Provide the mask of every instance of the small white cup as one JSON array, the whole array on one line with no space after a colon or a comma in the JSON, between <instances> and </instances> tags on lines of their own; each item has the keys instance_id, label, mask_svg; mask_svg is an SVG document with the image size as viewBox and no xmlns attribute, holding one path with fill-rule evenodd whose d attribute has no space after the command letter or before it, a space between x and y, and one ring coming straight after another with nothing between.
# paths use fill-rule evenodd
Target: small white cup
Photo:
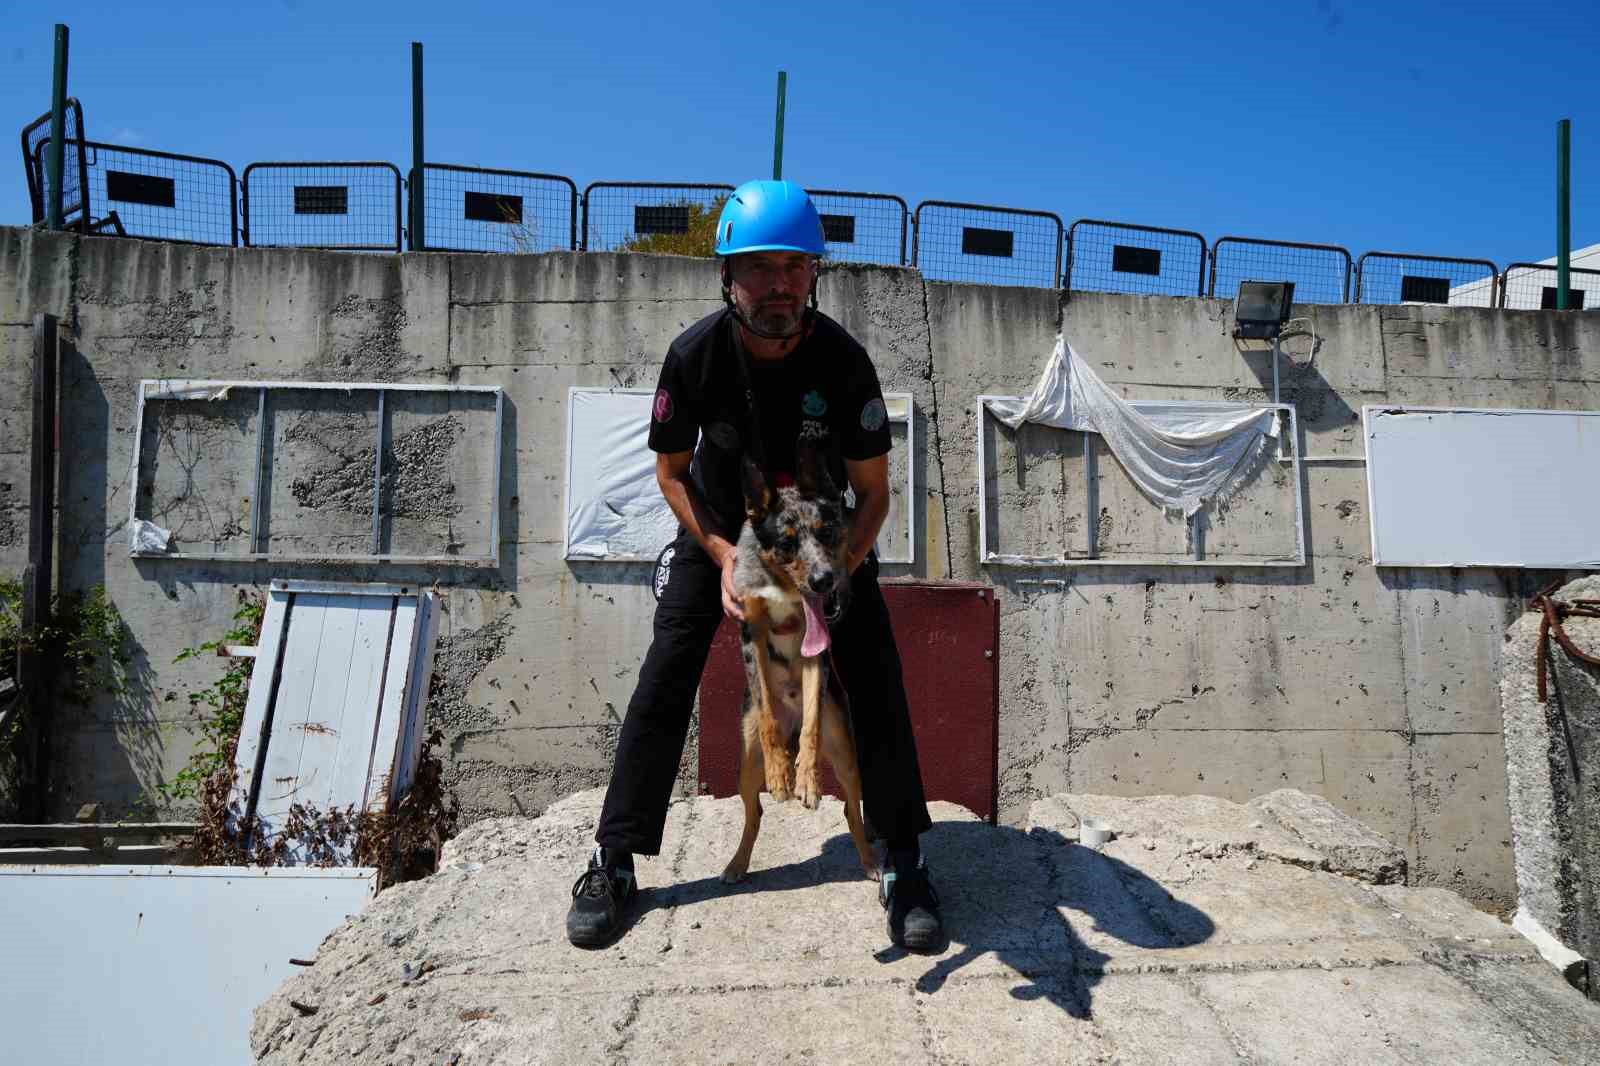
<instances>
[{"instance_id":1,"label":"small white cup","mask_svg":"<svg viewBox=\"0 0 1600 1066\"><path fill-rule=\"evenodd\" d=\"M1109 825L1097 819L1084 817L1079 820L1079 844L1090 847L1098 847L1109 841L1114 835Z\"/></svg>"}]
</instances>

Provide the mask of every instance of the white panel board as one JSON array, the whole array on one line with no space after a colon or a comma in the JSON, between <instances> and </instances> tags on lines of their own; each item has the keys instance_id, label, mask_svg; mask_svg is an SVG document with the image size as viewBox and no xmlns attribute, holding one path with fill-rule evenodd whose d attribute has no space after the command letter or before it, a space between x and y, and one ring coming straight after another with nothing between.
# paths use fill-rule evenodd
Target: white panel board
<instances>
[{"instance_id":1,"label":"white panel board","mask_svg":"<svg viewBox=\"0 0 1600 1066\"><path fill-rule=\"evenodd\" d=\"M604 390L573 388L569 392L566 494L565 558L575 560L654 561L661 549L677 535L677 521L661 495L655 479L655 455L647 444L653 392L634 390Z\"/></svg>"},{"instance_id":2,"label":"white panel board","mask_svg":"<svg viewBox=\"0 0 1600 1066\"><path fill-rule=\"evenodd\" d=\"M289 958L312 959L325 936L364 908L371 897L376 871L370 868L310 869L203 867L0 867L0 938L4 939L7 964L0 968L0 1031L4 1031L5 1061L39 1066L208 1064L244 1066L252 1062L248 1036L254 1010L296 970Z\"/></svg>"},{"instance_id":3,"label":"white panel board","mask_svg":"<svg viewBox=\"0 0 1600 1066\"><path fill-rule=\"evenodd\" d=\"M1600 566L1600 495L1594 491L1600 466L1600 412L1364 405L1373 562L1377 566L1571 568Z\"/></svg>"},{"instance_id":4,"label":"white panel board","mask_svg":"<svg viewBox=\"0 0 1600 1066\"><path fill-rule=\"evenodd\" d=\"M384 809L409 786L420 753L422 708L425 702L437 629L434 591L394 585L291 581L273 581L252 679L236 764L235 802L240 810L258 815L267 834L278 833L291 806L300 802L318 809ZM252 791L253 769L260 760L261 778Z\"/></svg>"},{"instance_id":5,"label":"white panel board","mask_svg":"<svg viewBox=\"0 0 1600 1066\"><path fill-rule=\"evenodd\" d=\"M647 447L653 390L569 388L568 439L565 496L564 558L571 560L654 561L662 548L676 536L678 523L658 489L655 477L655 454ZM900 522L892 511L884 529L905 527L905 544L878 544L879 557L885 562L911 562L914 558L914 423L910 393L885 393L889 421L907 426L906 480L903 496L890 504L911 509Z\"/></svg>"}]
</instances>

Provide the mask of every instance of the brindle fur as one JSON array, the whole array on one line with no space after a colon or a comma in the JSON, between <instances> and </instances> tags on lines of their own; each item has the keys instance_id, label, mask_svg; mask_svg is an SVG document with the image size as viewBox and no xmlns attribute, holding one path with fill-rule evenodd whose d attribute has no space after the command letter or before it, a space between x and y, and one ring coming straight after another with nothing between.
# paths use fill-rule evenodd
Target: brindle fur
<instances>
[{"instance_id":1,"label":"brindle fur","mask_svg":"<svg viewBox=\"0 0 1600 1066\"><path fill-rule=\"evenodd\" d=\"M740 792L746 814L741 842L721 877L730 884L744 878L763 814L759 797L763 784L777 803L796 795L808 809L817 809L821 796L816 759L825 755L844 791L845 817L864 872L875 879L878 863L864 832L861 811L861 784L854 745L845 714L830 685L827 655L807 657L800 654L805 625L799 590L831 581L835 600L850 593L846 565L849 523L816 448L801 442L795 485L771 489L756 464L745 460L746 524L737 545L734 584L746 616L741 631L747 682L741 726L742 738ZM785 633L798 616L798 630Z\"/></svg>"}]
</instances>

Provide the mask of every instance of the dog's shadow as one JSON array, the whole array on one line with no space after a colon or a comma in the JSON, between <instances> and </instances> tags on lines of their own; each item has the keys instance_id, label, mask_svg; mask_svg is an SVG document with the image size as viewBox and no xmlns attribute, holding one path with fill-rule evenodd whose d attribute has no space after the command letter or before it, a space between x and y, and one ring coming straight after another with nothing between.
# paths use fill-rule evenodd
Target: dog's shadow
<instances>
[{"instance_id":1,"label":"dog's shadow","mask_svg":"<svg viewBox=\"0 0 1600 1066\"><path fill-rule=\"evenodd\" d=\"M1113 956L1107 938L1140 949L1180 948L1205 942L1216 928L1206 913L1173 897L1158 881L1121 860L1075 843L1054 830L998 827L979 822L940 822L922 837L923 849L942 908L948 943L915 982L923 994L936 994L955 972L991 954L1026 981L1010 992L1017 1000L1047 1000L1077 1019L1091 1018L1093 991ZM847 833L828 838L817 858L764 869L738 885L726 885L716 875L642 893L633 921L654 910L688 906L739 893L795 891L828 883L864 880ZM885 965L908 957L906 951L888 944L874 956Z\"/></svg>"}]
</instances>

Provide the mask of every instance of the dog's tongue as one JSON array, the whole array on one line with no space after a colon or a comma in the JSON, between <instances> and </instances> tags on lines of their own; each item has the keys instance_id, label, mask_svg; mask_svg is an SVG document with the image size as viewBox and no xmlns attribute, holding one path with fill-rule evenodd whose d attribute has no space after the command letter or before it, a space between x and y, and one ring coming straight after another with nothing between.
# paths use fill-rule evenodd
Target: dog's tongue
<instances>
[{"instance_id":1,"label":"dog's tongue","mask_svg":"<svg viewBox=\"0 0 1600 1066\"><path fill-rule=\"evenodd\" d=\"M802 656L811 657L819 655L830 647L830 638L828 630L819 608L820 598L809 594L802 594L802 599L805 617L805 630L801 650Z\"/></svg>"}]
</instances>

